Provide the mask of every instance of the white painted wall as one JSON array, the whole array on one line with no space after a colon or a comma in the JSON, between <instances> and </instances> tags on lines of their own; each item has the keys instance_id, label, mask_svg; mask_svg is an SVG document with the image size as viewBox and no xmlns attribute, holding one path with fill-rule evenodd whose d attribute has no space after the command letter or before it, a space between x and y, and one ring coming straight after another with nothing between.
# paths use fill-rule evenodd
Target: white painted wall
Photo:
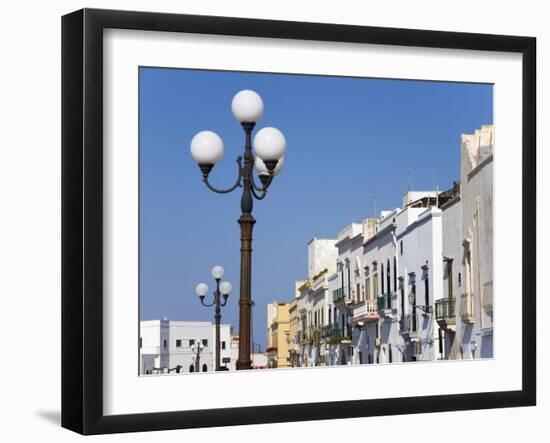
<instances>
[{"instance_id":1,"label":"white painted wall","mask_svg":"<svg viewBox=\"0 0 550 443\"><path fill-rule=\"evenodd\" d=\"M481 128L473 134L463 134L462 139L461 162L461 188L462 194L461 201L462 205L464 237L471 237L472 263L472 285L475 320L474 324L461 323L460 335L464 358L493 357L493 312L483 308L481 304L481 293L486 290L492 290L493 278L493 193L487 191L493 188L493 145L494 135L492 127L487 126ZM510 268L520 267L520 263L510 256Z\"/></svg>"},{"instance_id":2,"label":"white painted wall","mask_svg":"<svg viewBox=\"0 0 550 443\"><path fill-rule=\"evenodd\" d=\"M196 353L191 349L192 341L204 343L199 359L201 373L205 365L207 371L213 371L215 367L215 325L209 322L180 321L168 320L151 320L140 322L140 333L142 344L140 351L140 374L142 375L154 368L159 368L160 361L160 368L167 368L171 369L181 365L183 373L191 372L191 365L194 371ZM221 366L227 366L231 369L235 369L235 363L231 348L231 326L223 323L220 327L220 348L225 341L225 349L220 349ZM228 365L223 363L223 357L232 359Z\"/></svg>"},{"instance_id":3,"label":"white painted wall","mask_svg":"<svg viewBox=\"0 0 550 443\"><path fill-rule=\"evenodd\" d=\"M335 247L336 239L325 239L313 238L308 245L308 278L312 278L325 269L330 273L334 272L336 265L337 250Z\"/></svg>"}]
</instances>

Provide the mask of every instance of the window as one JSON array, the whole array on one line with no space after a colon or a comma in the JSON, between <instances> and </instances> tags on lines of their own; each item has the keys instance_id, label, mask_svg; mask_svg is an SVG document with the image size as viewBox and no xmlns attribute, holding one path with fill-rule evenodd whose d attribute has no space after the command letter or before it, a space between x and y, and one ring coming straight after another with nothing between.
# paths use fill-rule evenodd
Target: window
<instances>
[{"instance_id":1,"label":"window","mask_svg":"<svg viewBox=\"0 0 550 443\"><path fill-rule=\"evenodd\" d=\"M163 347L166 348L167 346L167 341L165 338L163 341Z\"/></svg>"},{"instance_id":2,"label":"window","mask_svg":"<svg viewBox=\"0 0 550 443\"><path fill-rule=\"evenodd\" d=\"M401 315L404 316L405 314L405 285L401 285L401 290L400 288L401 296Z\"/></svg>"},{"instance_id":3,"label":"window","mask_svg":"<svg viewBox=\"0 0 550 443\"><path fill-rule=\"evenodd\" d=\"M189 342L189 347L192 347L195 343L195 339L190 339Z\"/></svg>"},{"instance_id":4,"label":"window","mask_svg":"<svg viewBox=\"0 0 550 443\"><path fill-rule=\"evenodd\" d=\"M411 289L413 294L412 317L412 330L415 331L417 330L417 324L416 307L416 286L414 278L412 280L412 287Z\"/></svg>"},{"instance_id":5,"label":"window","mask_svg":"<svg viewBox=\"0 0 550 443\"><path fill-rule=\"evenodd\" d=\"M448 299L452 301L453 295L453 272L452 265L453 263L451 259L447 264L447 268L448 288Z\"/></svg>"},{"instance_id":6,"label":"window","mask_svg":"<svg viewBox=\"0 0 550 443\"><path fill-rule=\"evenodd\" d=\"M206 339L202 339L202 343L204 347L207 347L208 345L208 340Z\"/></svg>"},{"instance_id":7,"label":"window","mask_svg":"<svg viewBox=\"0 0 550 443\"><path fill-rule=\"evenodd\" d=\"M425 280L424 278L425 294L425 306L429 306L430 302L429 301L429 279L427 271L426 270Z\"/></svg>"},{"instance_id":8,"label":"window","mask_svg":"<svg viewBox=\"0 0 550 443\"><path fill-rule=\"evenodd\" d=\"M208 369L206 364L203 364L202 367L202 372L207 372Z\"/></svg>"},{"instance_id":9,"label":"window","mask_svg":"<svg viewBox=\"0 0 550 443\"><path fill-rule=\"evenodd\" d=\"M349 346L348 349L348 356L353 356L353 349L355 349L351 346Z\"/></svg>"},{"instance_id":10,"label":"window","mask_svg":"<svg viewBox=\"0 0 550 443\"><path fill-rule=\"evenodd\" d=\"M387 293L390 293L391 291L391 275L390 262L388 258L387 262L387 266L386 270L387 274Z\"/></svg>"},{"instance_id":11,"label":"window","mask_svg":"<svg viewBox=\"0 0 550 443\"><path fill-rule=\"evenodd\" d=\"M397 264L396 257L394 257L393 260L393 267L394 285L394 292L397 292Z\"/></svg>"},{"instance_id":12,"label":"window","mask_svg":"<svg viewBox=\"0 0 550 443\"><path fill-rule=\"evenodd\" d=\"M400 243L400 255L403 255L403 240L401 240Z\"/></svg>"},{"instance_id":13,"label":"window","mask_svg":"<svg viewBox=\"0 0 550 443\"><path fill-rule=\"evenodd\" d=\"M383 295L385 293L384 288L384 266L385 265L381 264L380 281L381 279L381 293L379 294Z\"/></svg>"},{"instance_id":14,"label":"window","mask_svg":"<svg viewBox=\"0 0 550 443\"><path fill-rule=\"evenodd\" d=\"M142 344L142 339L140 336L139 343L139 344L140 349L143 345Z\"/></svg>"},{"instance_id":15,"label":"window","mask_svg":"<svg viewBox=\"0 0 550 443\"><path fill-rule=\"evenodd\" d=\"M190 371L191 373L195 371L194 365L190 365L189 369L189 373Z\"/></svg>"},{"instance_id":16,"label":"window","mask_svg":"<svg viewBox=\"0 0 550 443\"><path fill-rule=\"evenodd\" d=\"M179 348L182 346L182 341L181 339L177 339L176 342L176 347Z\"/></svg>"},{"instance_id":17,"label":"window","mask_svg":"<svg viewBox=\"0 0 550 443\"><path fill-rule=\"evenodd\" d=\"M224 350L226 349L226 343L227 342L223 341L221 343L221 349Z\"/></svg>"},{"instance_id":18,"label":"window","mask_svg":"<svg viewBox=\"0 0 550 443\"><path fill-rule=\"evenodd\" d=\"M462 285L462 279L460 271L458 274L458 286L461 287Z\"/></svg>"},{"instance_id":19,"label":"window","mask_svg":"<svg viewBox=\"0 0 550 443\"><path fill-rule=\"evenodd\" d=\"M365 298L366 300L370 300L371 299L370 288L370 279L368 276L365 280Z\"/></svg>"},{"instance_id":20,"label":"window","mask_svg":"<svg viewBox=\"0 0 550 443\"><path fill-rule=\"evenodd\" d=\"M348 292L346 295L346 299L348 299L348 301L351 297L351 288L352 290L351 281L351 267L349 263L349 259L348 258L347 264L348 284Z\"/></svg>"},{"instance_id":21,"label":"window","mask_svg":"<svg viewBox=\"0 0 550 443\"><path fill-rule=\"evenodd\" d=\"M361 290L360 283L357 283L356 288L356 301L359 303L361 300Z\"/></svg>"}]
</instances>

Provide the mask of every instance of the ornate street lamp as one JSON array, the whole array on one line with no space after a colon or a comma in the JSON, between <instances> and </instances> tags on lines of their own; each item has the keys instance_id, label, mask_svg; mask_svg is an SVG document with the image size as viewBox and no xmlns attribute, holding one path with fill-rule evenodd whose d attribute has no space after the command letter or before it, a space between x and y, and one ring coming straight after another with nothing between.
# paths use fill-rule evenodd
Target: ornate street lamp
<instances>
[{"instance_id":1,"label":"ornate street lamp","mask_svg":"<svg viewBox=\"0 0 550 443\"><path fill-rule=\"evenodd\" d=\"M191 155L201 168L204 184L215 193L230 193L238 187L242 187L241 206L241 215L238 220L241 230L241 264L239 310L239 355L236 365L238 370L251 368L251 272L252 231L255 220L252 215L253 199L260 200L264 199L275 175L279 173L283 164L283 158L286 148L285 136L278 129L271 127L263 128L256 133L252 146L251 137L253 128L262 115L264 107L262 99L255 91L243 90L234 95L231 106L234 117L239 121L245 132L244 155L237 158L238 174L234 185L226 189L218 189L211 185L208 178L213 166L223 158L224 147L223 142L217 134L211 131L202 131L195 135L190 145ZM253 171L255 166L261 185L255 182Z\"/></svg>"},{"instance_id":2,"label":"ornate street lamp","mask_svg":"<svg viewBox=\"0 0 550 443\"><path fill-rule=\"evenodd\" d=\"M208 287L206 283L201 283L196 286L196 292L203 306L208 307L215 306L215 321L216 339L215 350L216 354L215 365L215 370L219 371L221 366L220 355L220 335L221 313L221 307L225 306L232 289L232 286L229 282L225 281L220 284L220 282L224 274L224 269L220 266L215 266L211 272L216 282L216 289L213 294L214 297L212 303L205 303L204 299L208 292ZM223 300L222 302L221 296L223 296Z\"/></svg>"}]
</instances>

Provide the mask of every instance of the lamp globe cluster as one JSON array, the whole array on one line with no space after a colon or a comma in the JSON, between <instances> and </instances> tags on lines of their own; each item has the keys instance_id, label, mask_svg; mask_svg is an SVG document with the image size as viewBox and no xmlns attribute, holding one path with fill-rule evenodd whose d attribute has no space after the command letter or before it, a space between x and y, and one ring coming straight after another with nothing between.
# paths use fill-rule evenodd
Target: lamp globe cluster
<instances>
[{"instance_id":1,"label":"lamp globe cluster","mask_svg":"<svg viewBox=\"0 0 550 443\"><path fill-rule=\"evenodd\" d=\"M259 130L256 134L253 141L253 148L256 155L255 165L259 174L269 174L276 175L281 171L286 147L286 139L279 129L272 127L266 127ZM190 147L191 155L205 173L209 173L213 166L223 158L224 150L224 144L219 135L212 131L206 130L198 133L193 137ZM234 118L244 126L253 126L262 117L264 110L264 104L260 95L255 91L247 89L238 92L232 99L231 108Z\"/></svg>"}]
</instances>

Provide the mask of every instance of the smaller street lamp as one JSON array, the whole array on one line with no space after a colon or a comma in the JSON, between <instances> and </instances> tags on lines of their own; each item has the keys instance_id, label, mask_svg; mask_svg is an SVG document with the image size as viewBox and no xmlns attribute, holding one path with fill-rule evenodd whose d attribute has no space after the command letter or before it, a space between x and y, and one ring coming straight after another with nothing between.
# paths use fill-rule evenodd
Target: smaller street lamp
<instances>
[{"instance_id":1,"label":"smaller street lamp","mask_svg":"<svg viewBox=\"0 0 550 443\"><path fill-rule=\"evenodd\" d=\"M200 340L196 339L194 344L191 347L192 352L196 355L194 355L195 368L195 372L200 372L200 355L204 347Z\"/></svg>"},{"instance_id":2,"label":"smaller street lamp","mask_svg":"<svg viewBox=\"0 0 550 443\"><path fill-rule=\"evenodd\" d=\"M215 306L215 316L216 339L215 350L216 354L215 365L215 370L217 371L221 370L220 341L221 308L226 305L229 296L232 290L232 285L226 281L220 282L224 274L224 269L220 266L216 266L211 271L212 275L216 282L216 289L213 293L213 301L210 303L205 303L205 298L208 293L208 287L206 283L199 283L196 287L196 292L203 306L208 307Z\"/></svg>"}]
</instances>

